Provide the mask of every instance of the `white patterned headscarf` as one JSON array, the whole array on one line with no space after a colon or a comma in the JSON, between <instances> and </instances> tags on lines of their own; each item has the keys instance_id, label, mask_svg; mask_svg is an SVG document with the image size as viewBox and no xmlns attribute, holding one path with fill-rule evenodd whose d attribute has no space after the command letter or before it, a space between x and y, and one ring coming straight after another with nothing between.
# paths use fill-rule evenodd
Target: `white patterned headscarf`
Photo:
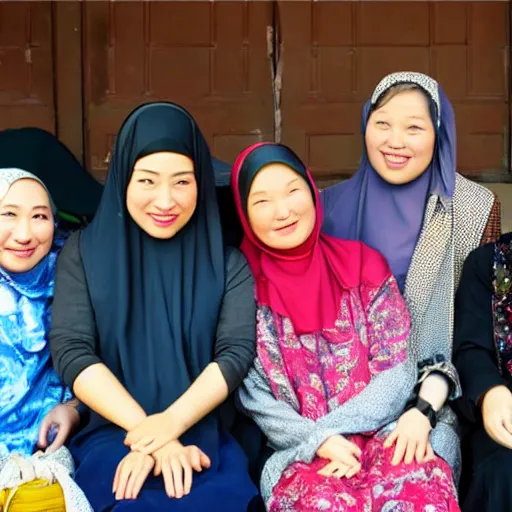
<instances>
[{"instance_id":1,"label":"white patterned headscarf","mask_svg":"<svg viewBox=\"0 0 512 512\"><path fill-rule=\"evenodd\" d=\"M374 91L371 98L371 105L375 106L379 100L390 88L400 84L415 84L425 91L432 100L436 108L436 119L433 119L438 129L439 128L442 114L441 111L441 103L439 91L439 85L437 81L431 77L421 73L415 72L398 72L387 75L379 82Z\"/></svg>"},{"instance_id":2,"label":"white patterned headscarf","mask_svg":"<svg viewBox=\"0 0 512 512\"><path fill-rule=\"evenodd\" d=\"M61 486L63 492L66 510L77 512L94 512L82 491L74 481L74 465L72 457L67 447L62 447L54 453L46 454L39 452L29 457L14 453L0 457L0 490L11 489L12 496L24 484L37 479L45 480L50 485L56 482ZM54 218L57 210L45 184L36 176L26 171L16 168L0 168L0 204L14 182L24 179L31 179L41 184L48 195ZM55 264L55 257L46 260L53 265ZM37 279L29 285L33 287L37 286ZM49 286L49 281L44 284ZM32 327L37 324L33 322ZM34 317L30 317L32 322Z\"/></svg>"},{"instance_id":3,"label":"white patterned headscarf","mask_svg":"<svg viewBox=\"0 0 512 512\"><path fill-rule=\"evenodd\" d=\"M31 173L21 169L15 168L0 168L0 202L1 202L13 184L18 181L24 179L29 179L34 180L40 184L45 190L48 196L53 215L55 216L58 211L46 186L38 177Z\"/></svg>"}]
</instances>

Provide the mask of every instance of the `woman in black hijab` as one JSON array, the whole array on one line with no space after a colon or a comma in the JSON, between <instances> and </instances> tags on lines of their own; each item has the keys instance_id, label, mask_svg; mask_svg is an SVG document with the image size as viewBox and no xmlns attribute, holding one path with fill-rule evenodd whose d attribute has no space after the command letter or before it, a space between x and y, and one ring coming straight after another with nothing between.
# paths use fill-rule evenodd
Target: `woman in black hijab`
<instances>
[{"instance_id":1,"label":"woman in black hijab","mask_svg":"<svg viewBox=\"0 0 512 512\"><path fill-rule=\"evenodd\" d=\"M210 154L204 138L190 114L175 104L161 102L143 105L131 113L120 129L101 203L93 221L80 235L72 236L62 252L58 263L50 340L54 362L63 379L92 411L89 423L74 440L71 449L78 466L76 478L96 511L116 510L160 510L181 511L209 509L238 512L245 509L257 492L249 477L244 453L219 422L218 407L242 381L255 354L255 309L252 277L244 257L236 249L224 248Z\"/></svg>"},{"instance_id":2,"label":"woman in black hijab","mask_svg":"<svg viewBox=\"0 0 512 512\"><path fill-rule=\"evenodd\" d=\"M71 228L90 221L98 207L104 186L85 170L68 148L51 133L36 127L23 127L0 131L0 168L25 168L45 182L59 209L60 222L68 222ZM242 238L242 228L236 210L230 186L231 165L212 156L212 161L224 240L225 244L238 247Z\"/></svg>"}]
</instances>

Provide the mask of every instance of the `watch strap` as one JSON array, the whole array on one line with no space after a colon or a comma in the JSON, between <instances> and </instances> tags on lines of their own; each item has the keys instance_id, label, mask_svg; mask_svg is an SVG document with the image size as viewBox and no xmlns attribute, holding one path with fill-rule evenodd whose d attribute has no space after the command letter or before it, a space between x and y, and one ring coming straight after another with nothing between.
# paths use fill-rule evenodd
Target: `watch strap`
<instances>
[{"instance_id":1,"label":"watch strap","mask_svg":"<svg viewBox=\"0 0 512 512\"><path fill-rule=\"evenodd\" d=\"M430 403L418 396L410 400L406 406L406 410L413 408L417 408L420 412L426 416L429 421L433 430L436 426L437 422L437 414Z\"/></svg>"}]
</instances>

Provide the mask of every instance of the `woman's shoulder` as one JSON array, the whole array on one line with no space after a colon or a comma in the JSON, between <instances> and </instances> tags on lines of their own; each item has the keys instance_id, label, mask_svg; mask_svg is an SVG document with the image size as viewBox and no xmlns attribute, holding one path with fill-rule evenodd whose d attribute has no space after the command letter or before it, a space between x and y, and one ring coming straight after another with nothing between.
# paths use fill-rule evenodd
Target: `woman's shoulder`
<instances>
[{"instance_id":1,"label":"woman's shoulder","mask_svg":"<svg viewBox=\"0 0 512 512\"><path fill-rule=\"evenodd\" d=\"M454 197L454 206L455 212L470 212L475 214L479 214L488 216L496 200L496 195L490 190L482 185L471 180L457 173Z\"/></svg>"},{"instance_id":2,"label":"woman's shoulder","mask_svg":"<svg viewBox=\"0 0 512 512\"><path fill-rule=\"evenodd\" d=\"M225 249L225 277L227 288L235 284L248 279L252 281L252 273L249 267L247 260L243 254L239 249L232 246L227 246Z\"/></svg>"},{"instance_id":3,"label":"woman's shoulder","mask_svg":"<svg viewBox=\"0 0 512 512\"><path fill-rule=\"evenodd\" d=\"M495 254L496 249L501 243L510 244L512 232L502 236L498 241L485 244L472 250L468 255L464 262L461 274L461 278L457 293L458 296L468 293L471 289L479 295L484 287L487 292L493 293L494 268Z\"/></svg>"},{"instance_id":4,"label":"woman's shoulder","mask_svg":"<svg viewBox=\"0 0 512 512\"><path fill-rule=\"evenodd\" d=\"M225 246L225 262L226 272L235 267L244 266L248 265L245 257L241 251L237 248L233 246Z\"/></svg>"},{"instance_id":5,"label":"woman's shoulder","mask_svg":"<svg viewBox=\"0 0 512 512\"><path fill-rule=\"evenodd\" d=\"M453 202L454 230L457 247L477 247L481 242L492 215L497 198L493 192L485 187L458 174ZM500 214L498 210L498 224Z\"/></svg>"},{"instance_id":6,"label":"woman's shoulder","mask_svg":"<svg viewBox=\"0 0 512 512\"><path fill-rule=\"evenodd\" d=\"M80 246L80 242L81 230L73 232L69 235L60 252L57 261L57 267L67 264L76 264L81 263Z\"/></svg>"},{"instance_id":7,"label":"woman's shoulder","mask_svg":"<svg viewBox=\"0 0 512 512\"><path fill-rule=\"evenodd\" d=\"M361 242L361 256L362 262L361 281L370 285L378 287L382 286L392 275L388 262L382 254L376 250Z\"/></svg>"},{"instance_id":8,"label":"woman's shoulder","mask_svg":"<svg viewBox=\"0 0 512 512\"><path fill-rule=\"evenodd\" d=\"M482 275L487 274L492 270L494 259L494 255L496 247L496 244L510 244L512 237L512 233L507 233L501 237L498 241L485 244L472 250L468 255L464 263L464 268L470 268Z\"/></svg>"}]
</instances>

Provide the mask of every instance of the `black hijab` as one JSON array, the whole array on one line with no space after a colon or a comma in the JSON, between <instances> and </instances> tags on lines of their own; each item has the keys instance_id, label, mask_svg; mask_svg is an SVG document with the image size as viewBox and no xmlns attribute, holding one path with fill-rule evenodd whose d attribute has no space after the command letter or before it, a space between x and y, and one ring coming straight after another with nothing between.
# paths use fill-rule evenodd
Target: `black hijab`
<instances>
[{"instance_id":1,"label":"black hijab","mask_svg":"<svg viewBox=\"0 0 512 512\"><path fill-rule=\"evenodd\" d=\"M224 249L210 153L204 138L193 118L180 106L165 101L143 105L135 109L124 122L118 134L102 199L94 220L84 231L81 238L81 254L97 325L99 356L148 414L163 411L185 391L212 360L219 312L225 284ZM133 221L126 208L126 193L134 165L139 158L160 151L177 152L193 159L198 190L197 207L189 223L171 239L164 240L152 238ZM189 431L187 438L197 443L199 435L209 454L214 453L217 432L215 415L211 415Z\"/></svg>"},{"instance_id":2,"label":"black hijab","mask_svg":"<svg viewBox=\"0 0 512 512\"><path fill-rule=\"evenodd\" d=\"M68 148L63 144L52 134L42 129L34 127L26 127L0 131L0 168L19 168L27 171L35 175L44 182L60 213L70 214L79 218L91 219L96 211L101 198L103 188L101 184L88 174Z\"/></svg>"},{"instance_id":3,"label":"black hijab","mask_svg":"<svg viewBox=\"0 0 512 512\"><path fill-rule=\"evenodd\" d=\"M317 195L312 186L306 168L303 163L293 151L286 146L279 144L266 143L257 146L245 156L240 170L238 176L238 192L240 196L242 208L247 216L247 206L250 189L255 177L263 167L272 163L281 163L291 168L305 180L309 187L313 198Z\"/></svg>"}]
</instances>

